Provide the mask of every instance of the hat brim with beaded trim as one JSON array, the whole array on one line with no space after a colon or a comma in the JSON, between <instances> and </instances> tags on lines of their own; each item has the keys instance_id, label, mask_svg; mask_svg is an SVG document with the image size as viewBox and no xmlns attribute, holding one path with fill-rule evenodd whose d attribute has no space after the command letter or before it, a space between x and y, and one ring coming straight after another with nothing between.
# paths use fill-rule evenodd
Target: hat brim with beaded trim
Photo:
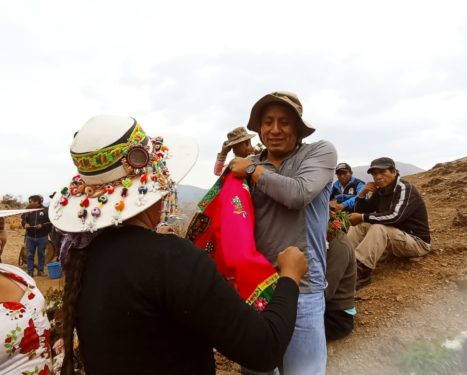
<instances>
[{"instance_id":1,"label":"hat brim with beaded trim","mask_svg":"<svg viewBox=\"0 0 467 375\"><path fill-rule=\"evenodd\" d=\"M79 172L57 191L49 206L49 216L53 225L63 231L72 233L83 232L91 232L110 226L119 224L145 210L165 196L171 197L166 205L173 205L176 194L175 187L188 173L194 165L198 156L198 146L192 138L165 134L159 134L154 138L147 135L135 119L128 117L100 115L88 120L76 134L70 148L72 159Z\"/></svg>"}]
</instances>

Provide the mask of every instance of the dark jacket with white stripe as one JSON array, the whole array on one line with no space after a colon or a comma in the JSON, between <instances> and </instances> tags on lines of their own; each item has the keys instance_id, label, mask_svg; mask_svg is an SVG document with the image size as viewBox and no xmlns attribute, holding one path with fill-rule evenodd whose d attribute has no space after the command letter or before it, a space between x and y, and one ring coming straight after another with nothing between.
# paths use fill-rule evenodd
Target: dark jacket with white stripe
<instances>
[{"instance_id":1,"label":"dark jacket with white stripe","mask_svg":"<svg viewBox=\"0 0 467 375\"><path fill-rule=\"evenodd\" d=\"M26 236L34 238L47 237L52 228L52 225L49 219L48 214L48 209L42 206L42 210L34 211L26 213L22 215L22 224L23 228L27 223L29 226L26 230ZM36 226L41 224L41 228L39 230Z\"/></svg>"},{"instance_id":2,"label":"dark jacket with white stripe","mask_svg":"<svg viewBox=\"0 0 467 375\"><path fill-rule=\"evenodd\" d=\"M423 200L420 194L413 185L397 176L395 181L386 187L378 190L368 199L358 197L356 201L355 212L364 213L364 221L373 224L381 224L395 227L409 234L417 237L429 244L430 238L427 209Z\"/></svg>"}]
</instances>

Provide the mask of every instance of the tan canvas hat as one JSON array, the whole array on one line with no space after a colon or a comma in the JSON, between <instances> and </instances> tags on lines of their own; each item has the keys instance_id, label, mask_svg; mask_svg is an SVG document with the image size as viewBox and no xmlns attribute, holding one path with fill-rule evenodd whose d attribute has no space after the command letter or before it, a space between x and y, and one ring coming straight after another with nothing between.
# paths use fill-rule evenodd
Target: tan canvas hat
<instances>
[{"instance_id":1,"label":"tan canvas hat","mask_svg":"<svg viewBox=\"0 0 467 375\"><path fill-rule=\"evenodd\" d=\"M294 93L283 91L278 91L266 95L256 102L252 108L247 127L250 130L260 133L261 117L262 111L265 106L272 103L282 103L288 105L298 116L299 121L298 126L299 126L298 133L299 137L304 138L312 134L315 130L313 125L302 118L303 110L302 104Z\"/></svg>"},{"instance_id":2,"label":"tan canvas hat","mask_svg":"<svg viewBox=\"0 0 467 375\"><path fill-rule=\"evenodd\" d=\"M100 115L90 118L76 134L71 146L71 155L78 172L54 196L49 207L49 216L52 224L62 231L73 233L82 232L91 232L113 225L118 225L148 208L166 195L170 197L175 194L175 186L192 168L198 156L198 148L196 142L188 137L166 135L153 138L147 135L138 122L130 117Z\"/></svg>"},{"instance_id":3,"label":"tan canvas hat","mask_svg":"<svg viewBox=\"0 0 467 375\"><path fill-rule=\"evenodd\" d=\"M227 134L227 138L228 142L225 146L232 146L252 138L256 136L255 134L248 133L246 129L243 127L238 127L233 130Z\"/></svg>"}]
</instances>

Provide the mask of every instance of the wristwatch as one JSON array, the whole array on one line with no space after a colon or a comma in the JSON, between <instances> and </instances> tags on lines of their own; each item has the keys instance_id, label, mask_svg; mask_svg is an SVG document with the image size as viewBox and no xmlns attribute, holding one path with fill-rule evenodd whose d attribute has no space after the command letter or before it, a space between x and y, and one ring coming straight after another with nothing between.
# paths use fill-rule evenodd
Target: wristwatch
<instances>
[{"instance_id":1,"label":"wristwatch","mask_svg":"<svg viewBox=\"0 0 467 375\"><path fill-rule=\"evenodd\" d=\"M255 172L257 165L258 164L253 163L249 165L246 169L247 170L245 170L248 177L251 178L252 174Z\"/></svg>"}]
</instances>

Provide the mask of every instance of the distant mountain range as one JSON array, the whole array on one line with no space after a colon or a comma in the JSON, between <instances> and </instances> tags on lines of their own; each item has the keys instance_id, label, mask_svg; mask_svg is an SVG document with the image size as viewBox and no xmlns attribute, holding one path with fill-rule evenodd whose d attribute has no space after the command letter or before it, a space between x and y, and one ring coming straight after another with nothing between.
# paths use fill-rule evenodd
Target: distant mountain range
<instances>
[{"instance_id":1,"label":"distant mountain range","mask_svg":"<svg viewBox=\"0 0 467 375\"><path fill-rule=\"evenodd\" d=\"M401 161L395 161L396 167L398 169L401 176L406 176L422 172L426 171L412 164L400 162ZM360 166L352 167L353 172L353 176L354 176L366 182L372 181L372 177L367 172L369 165L364 166Z\"/></svg>"},{"instance_id":2,"label":"distant mountain range","mask_svg":"<svg viewBox=\"0 0 467 375\"><path fill-rule=\"evenodd\" d=\"M196 203L200 201L207 192L209 190L190 185L185 185L181 184L177 186L178 196L179 203L183 204L186 203ZM402 176L412 175L417 173L424 172L424 170L414 165L407 163L396 161L396 166ZM357 167L352 167L353 171L353 175L363 181L367 182L372 180L371 175L367 174L367 170L370 166L355 166ZM50 201L48 194L44 194L44 201L45 205L48 205Z\"/></svg>"},{"instance_id":3,"label":"distant mountain range","mask_svg":"<svg viewBox=\"0 0 467 375\"><path fill-rule=\"evenodd\" d=\"M192 202L196 203L202 199L207 192L209 190L197 187L191 185L187 185L179 184L178 186L177 184L178 202L181 203L192 203Z\"/></svg>"},{"instance_id":4,"label":"distant mountain range","mask_svg":"<svg viewBox=\"0 0 467 375\"><path fill-rule=\"evenodd\" d=\"M189 203L198 203L203 197L207 192L209 190L190 185L181 185L183 184L177 186L178 195L178 199L180 204ZM396 161L396 167L399 171L402 176L412 175L418 173L426 171L414 165L407 163ZM354 176L366 182L371 181L372 179L371 175L367 174L368 167L370 166L360 166L352 167Z\"/></svg>"}]
</instances>

